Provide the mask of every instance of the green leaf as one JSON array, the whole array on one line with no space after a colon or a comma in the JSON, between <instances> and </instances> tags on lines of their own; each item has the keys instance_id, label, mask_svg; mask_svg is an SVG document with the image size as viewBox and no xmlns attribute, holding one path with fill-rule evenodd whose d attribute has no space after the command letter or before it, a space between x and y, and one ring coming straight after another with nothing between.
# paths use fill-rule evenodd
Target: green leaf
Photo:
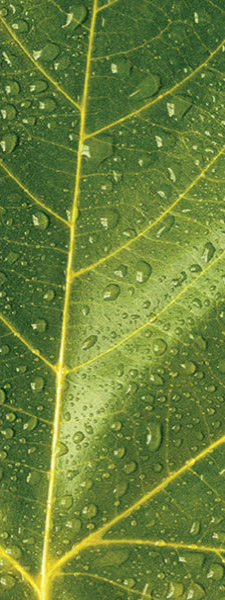
<instances>
[{"instance_id":1,"label":"green leaf","mask_svg":"<svg viewBox=\"0 0 225 600\"><path fill-rule=\"evenodd\" d=\"M225 527L224 332L225 306L224 289L224 62L224 1L200 0L160 1L106 0L19 0L11 5L1 1L2 87L0 153L1 200L0 335L0 362L1 445L0 454L0 595L3 600L100 600L146 600L225 600Z\"/></svg>"}]
</instances>

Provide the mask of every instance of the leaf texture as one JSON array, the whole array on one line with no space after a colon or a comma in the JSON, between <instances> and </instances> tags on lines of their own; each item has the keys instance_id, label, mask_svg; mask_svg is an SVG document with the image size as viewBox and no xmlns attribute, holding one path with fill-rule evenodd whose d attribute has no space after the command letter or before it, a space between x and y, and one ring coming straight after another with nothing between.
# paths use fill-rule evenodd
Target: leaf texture
<instances>
[{"instance_id":1,"label":"leaf texture","mask_svg":"<svg viewBox=\"0 0 225 600\"><path fill-rule=\"evenodd\" d=\"M172 1L96 0L17 0L16 4L0 3L0 23L2 48L0 166L1 206L0 328L1 480L0 507L0 595L3 600L96 600L100 598L116 600L191 600L225 600L224 408L225 368L224 343L225 326L224 269L224 21L225 13L223 0Z\"/></svg>"}]
</instances>

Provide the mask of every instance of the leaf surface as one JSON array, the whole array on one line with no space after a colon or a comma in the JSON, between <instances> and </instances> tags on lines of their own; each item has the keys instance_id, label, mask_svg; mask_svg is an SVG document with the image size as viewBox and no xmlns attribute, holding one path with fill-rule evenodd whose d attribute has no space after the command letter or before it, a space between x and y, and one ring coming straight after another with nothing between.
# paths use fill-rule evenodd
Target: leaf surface
<instances>
[{"instance_id":1,"label":"leaf surface","mask_svg":"<svg viewBox=\"0 0 225 600\"><path fill-rule=\"evenodd\" d=\"M128 0L92 1L19 0L16 5L0 3L2 61L1 137L0 142L1 227L0 314L1 406L0 587L3 600L95 600L109 597L113 600L143 599L225 600L224 451L224 370L224 223L224 3L198 0L194 8L190 0L153 2Z\"/></svg>"}]
</instances>

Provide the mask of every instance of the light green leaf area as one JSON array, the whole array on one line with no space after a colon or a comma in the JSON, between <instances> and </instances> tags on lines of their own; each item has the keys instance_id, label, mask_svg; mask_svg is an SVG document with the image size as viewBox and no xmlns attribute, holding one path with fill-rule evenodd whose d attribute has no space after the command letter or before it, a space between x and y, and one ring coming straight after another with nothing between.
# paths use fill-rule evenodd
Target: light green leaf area
<instances>
[{"instance_id":1,"label":"light green leaf area","mask_svg":"<svg viewBox=\"0 0 225 600\"><path fill-rule=\"evenodd\" d=\"M225 354L224 241L225 225L224 190L225 179L224 146L225 102L224 79L225 42L224 37L225 8L223 0L157 0L56 0L17 0L11 3L0 0L1 59L0 152L1 205L0 210L1 246L0 283L0 479L0 596L1 600L225 600Z\"/></svg>"}]
</instances>

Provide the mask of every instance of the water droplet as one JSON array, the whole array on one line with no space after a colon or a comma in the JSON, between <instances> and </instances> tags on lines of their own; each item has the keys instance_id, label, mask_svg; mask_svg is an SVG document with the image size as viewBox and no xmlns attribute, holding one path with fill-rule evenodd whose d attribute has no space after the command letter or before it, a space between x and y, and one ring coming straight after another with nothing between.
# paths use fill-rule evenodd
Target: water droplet
<instances>
[{"instance_id":1,"label":"water droplet","mask_svg":"<svg viewBox=\"0 0 225 600\"><path fill-rule=\"evenodd\" d=\"M215 252L215 248L211 242L209 242L205 244L203 252L202 257L203 260L208 263L212 259Z\"/></svg>"},{"instance_id":2,"label":"water droplet","mask_svg":"<svg viewBox=\"0 0 225 600\"><path fill-rule=\"evenodd\" d=\"M215 563L213 564L212 564L209 571L207 575L207 578L211 578L217 581L220 581L224 576L224 568L221 564Z\"/></svg>"},{"instance_id":3,"label":"water droplet","mask_svg":"<svg viewBox=\"0 0 225 600\"><path fill-rule=\"evenodd\" d=\"M52 301L53 300L55 296L55 292L54 291L49 289L44 295L44 299L48 301Z\"/></svg>"},{"instance_id":4,"label":"water droplet","mask_svg":"<svg viewBox=\"0 0 225 600\"><path fill-rule=\"evenodd\" d=\"M142 260L141 260L137 263L136 270L136 281L139 283L145 283L149 278L152 272L152 269L150 264Z\"/></svg>"},{"instance_id":5,"label":"water droplet","mask_svg":"<svg viewBox=\"0 0 225 600\"><path fill-rule=\"evenodd\" d=\"M0 141L0 146L3 152L7 154L10 154L15 148L18 142L18 137L16 134L12 133L8 133L4 134Z\"/></svg>"},{"instance_id":6,"label":"water droplet","mask_svg":"<svg viewBox=\"0 0 225 600\"><path fill-rule=\"evenodd\" d=\"M23 429L29 431L33 431L37 425L38 421L38 420L36 416L31 416L23 425Z\"/></svg>"},{"instance_id":7,"label":"water droplet","mask_svg":"<svg viewBox=\"0 0 225 600\"><path fill-rule=\"evenodd\" d=\"M70 57L67 55L61 55L63 56L59 56L59 58L54 63L54 69L57 71L65 71L70 65Z\"/></svg>"},{"instance_id":8,"label":"water droplet","mask_svg":"<svg viewBox=\"0 0 225 600\"><path fill-rule=\"evenodd\" d=\"M202 271L202 270L201 266L196 263L190 266L190 271L195 274L196 273L198 273Z\"/></svg>"},{"instance_id":9,"label":"water droplet","mask_svg":"<svg viewBox=\"0 0 225 600\"><path fill-rule=\"evenodd\" d=\"M19 254L13 251L10 251L6 259L7 263L10 264L15 264L19 257Z\"/></svg>"},{"instance_id":10,"label":"water droplet","mask_svg":"<svg viewBox=\"0 0 225 600\"><path fill-rule=\"evenodd\" d=\"M205 591L203 587L201 585L194 583L192 583L188 588L186 594L185 600L201 600L203 599L205 595Z\"/></svg>"},{"instance_id":11,"label":"water droplet","mask_svg":"<svg viewBox=\"0 0 225 600\"><path fill-rule=\"evenodd\" d=\"M18 82L14 80L12 80L7 84L5 88L6 92L7 95L11 96L15 96L19 94L20 92L20 86Z\"/></svg>"},{"instance_id":12,"label":"water droplet","mask_svg":"<svg viewBox=\"0 0 225 600\"><path fill-rule=\"evenodd\" d=\"M14 545L10 545L12 546L7 546L7 554L8 554L14 558L15 560L20 559L22 555L22 551L21 550L18 546Z\"/></svg>"},{"instance_id":13,"label":"water droplet","mask_svg":"<svg viewBox=\"0 0 225 600\"><path fill-rule=\"evenodd\" d=\"M112 423L111 428L112 430L116 432L120 431L122 427L122 423L120 421L116 421Z\"/></svg>"},{"instance_id":14,"label":"water droplet","mask_svg":"<svg viewBox=\"0 0 225 600\"><path fill-rule=\"evenodd\" d=\"M200 528L201 526L199 521L194 521L191 526L190 532L192 535L196 535L200 532Z\"/></svg>"},{"instance_id":15,"label":"water droplet","mask_svg":"<svg viewBox=\"0 0 225 600\"><path fill-rule=\"evenodd\" d=\"M26 481L31 485L35 485L39 484L40 480L40 473L35 471L31 471L28 475Z\"/></svg>"},{"instance_id":16,"label":"water droplet","mask_svg":"<svg viewBox=\"0 0 225 600\"><path fill-rule=\"evenodd\" d=\"M23 118L22 121L24 124L32 127L36 124L36 118L34 117L26 117L28 118Z\"/></svg>"},{"instance_id":17,"label":"water droplet","mask_svg":"<svg viewBox=\"0 0 225 600\"><path fill-rule=\"evenodd\" d=\"M185 553L179 555L179 561L185 563L187 567L194 571L196 569L199 573L202 568L205 560L205 556L203 554L196 552L188 552L190 553L183 552Z\"/></svg>"},{"instance_id":18,"label":"water droplet","mask_svg":"<svg viewBox=\"0 0 225 600\"><path fill-rule=\"evenodd\" d=\"M120 287L116 284L110 284L105 288L103 298L107 301L112 301L116 299L119 296L120 292Z\"/></svg>"},{"instance_id":19,"label":"water droplet","mask_svg":"<svg viewBox=\"0 0 225 600\"><path fill-rule=\"evenodd\" d=\"M153 344L153 350L156 355L160 355L164 354L167 349L167 345L166 342L162 339L159 338L155 340Z\"/></svg>"},{"instance_id":20,"label":"water droplet","mask_svg":"<svg viewBox=\"0 0 225 600\"><path fill-rule=\"evenodd\" d=\"M116 57L114 61L110 64L110 69L112 74L115 75L119 75L120 78L125 78L125 79L129 76L131 71L132 65L131 61L125 57Z\"/></svg>"},{"instance_id":21,"label":"water droplet","mask_svg":"<svg viewBox=\"0 0 225 600\"><path fill-rule=\"evenodd\" d=\"M166 597L166 598L176 600L180 599L182 597L184 589L184 587L182 583L175 582L171 582L169 585L168 593Z\"/></svg>"},{"instance_id":22,"label":"water droplet","mask_svg":"<svg viewBox=\"0 0 225 600\"><path fill-rule=\"evenodd\" d=\"M126 580L125 578L123 582L124 584L124 585L130 588L134 587L134 586L136 582L136 580L132 578L126 578Z\"/></svg>"},{"instance_id":23,"label":"water droplet","mask_svg":"<svg viewBox=\"0 0 225 600\"><path fill-rule=\"evenodd\" d=\"M191 107L192 103L188 97L182 96L178 96L174 97L170 97L172 98L167 102L167 110L169 118L174 117L180 119L186 114Z\"/></svg>"},{"instance_id":24,"label":"water droplet","mask_svg":"<svg viewBox=\"0 0 225 600\"><path fill-rule=\"evenodd\" d=\"M4 587L5 589L9 589L13 587L16 583L16 579L12 575L6 574L2 574L0 578L0 585Z\"/></svg>"},{"instance_id":25,"label":"water droplet","mask_svg":"<svg viewBox=\"0 0 225 600\"><path fill-rule=\"evenodd\" d=\"M86 350L89 349L96 344L98 337L94 335L91 335L85 340L82 346L82 350Z\"/></svg>"},{"instance_id":26,"label":"water droplet","mask_svg":"<svg viewBox=\"0 0 225 600\"><path fill-rule=\"evenodd\" d=\"M65 495L59 499L59 503L60 507L65 508L63 509L68 510L72 507L73 503L73 497L70 495Z\"/></svg>"},{"instance_id":27,"label":"water droplet","mask_svg":"<svg viewBox=\"0 0 225 600\"><path fill-rule=\"evenodd\" d=\"M0 451L0 462L1 462L7 458L7 453L4 451Z\"/></svg>"},{"instance_id":28,"label":"water droplet","mask_svg":"<svg viewBox=\"0 0 225 600\"><path fill-rule=\"evenodd\" d=\"M42 231L46 229L48 227L49 223L49 219L47 215L43 212L39 211L32 215L32 218L34 226L42 230Z\"/></svg>"},{"instance_id":29,"label":"water droplet","mask_svg":"<svg viewBox=\"0 0 225 600\"><path fill-rule=\"evenodd\" d=\"M152 452L158 450L161 444L162 440L162 426L160 422L156 421L152 421L148 423L147 428L148 433L147 434L146 445L147 443L148 449Z\"/></svg>"},{"instance_id":30,"label":"water droplet","mask_svg":"<svg viewBox=\"0 0 225 600\"><path fill-rule=\"evenodd\" d=\"M114 455L118 458L123 458L125 454L125 448L123 447L119 447L121 448L116 448L118 449L114 450Z\"/></svg>"},{"instance_id":31,"label":"water droplet","mask_svg":"<svg viewBox=\"0 0 225 600\"><path fill-rule=\"evenodd\" d=\"M40 376L35 376L33 380L30 385L33 392L37 393L43 390L44 386L44 379Z\"/></svg>"},{"instance_id":32,"label":"water droplet","mask_svg":"<svg viewBox=\"0 0 225 600\"><path fill-rule=\"evenodd\" d=\"M6 282L7 281L7 277L5 273L1 271L0 272L0 286L4 285Z\"/></svg>"},{"instance_id":33,"label":"water droplet","mask_svg":"<svg viewBox=\"0 0 225 600\"><path fill-rule=\"evenodd\" d=\"M160 85L160 78L157 74L149 73L139 84L137 89L133 92L130 95L131 98L138 99L146 99L156 94L159 89Z\"/></svg>"},{"instance_id":34,"label":"water droplet","mask_svg":"<svg viewBox=\"0 0 225 600\"><path fill-rule=\"evenodd\" d=\"M124 278L127 274L128 269L126 265L121 264L121 265L118 266L114 272L114 273L117 277Z\"/></svg>"},{"instance_id":35,"label":"water droplet","mask_svg":"<svg viewBox=\"0 0 225 600\"><path fill-rule=\"evenodd\" d=\"M39 79L40 80L33 80L29 87L30 91L31 92L37 94L47 90L48 85L47 82Z\"/></svg>"},{"instance_id":36,"label":"water droplet","mask_svg":"<svg viewBox=\"0 0 225 600\"><path fill-rule=\"evenodd\" d=\"M93 163L93 167L98 167L103 161L112 156L113 152L113 148L112 139L110 135L101 135L101 137L95 138L94 137L88 140L88 143L83 145L82 150L82 156L86 157L87 159L91 159L92 163Z\"/></svg>"},{"instance_id":37,"label":"water droplet","mask_svg":"<svg viewBox=\"0 0 225 600\"><path fill-rule=\"evenodd\" d=\"M13 429L11 428L6 428L1 430L2 435L6 438L4 439L12 439L14 437L15 433Z\"/></svg>"},{"instance_id":38,"label":"water droplet","mask_svg":"<svg viewBox=\"0 0 225 600\"><path fill-rule=\"evenodd\" d=\"M2 118L10 121L14 119L16 117L17 113L16 109L15 108L12 104L7 104L2 106L1 111Z\"/></svg>"},{"instance_id":39,"label":"water droplet","mask_svg":"<svg viewBox=\"0 0 225 600\"><path fill-rule=\"evenodd\" d=\"M186 361L183 363L181 363L181 366L185 373L185 374L189 375L193 375L196 372L197 368L195 363L191 361Z\"/></svg>"},{"instance_id":40,"label":"water droplet","mask_svg":"<svg viewBox=\"0 0 225 600\"><path fill-rule=\"evenodd\" d=\"M72 32L82 23L83 23L87 15L87 9L85 5L81 3L76 3L75 7L73 7L73 12L69 12L66 17L66 23L61 28L66 29L66 32Z\"/></svg>"},{"instance_id":41,"label":"water droplet","mask_svg":"<svg viewBox=\"0 0 225 600\"><path fill-rule=\"evenodd\" d=\"M66 527L67 527L72 530L73 534L77 534L80 531L82 524L80 520L76 518L74 518L66 522Z\"/></svg>"},{"instance_id":42,"label":"water droplet","mask_svg":"<svg viewBox=\"0 0 225 600\"><path fill-rule=\"evenodd\" d=\"M58 442L57 449L57 457L60 457L68 453L68 447L62 442Z\"/></svg>"},{"instance_id":43,"label":"water droplet","mask_svg":"<svg viewBox=\"0 0 225 600\"><path fill-rule=\"evenodd\" d=\"M128 483L125 481L120 481L117 485L114 491L115 494L119 497L121 497L125 495L128 489Z\"/></svg>"},{"instance_id":44,"label":"water droplet","mask_svg":"<svg viewBox=\"0 0 225 600\"><path fill-rule=\"evenodd\" d=\"M124 464L123 471L128 475L129 475L135 471L137 467L137 465L135 461L131 461L131 462L126 464L125 466Z\"/></svg>"},{"instance_id":45,"label":"water droplet","mask_svg":"<svg viewBox=\"0 0 225 600\"><path fill-rule=\"evenodd\" d=\"M42 111L49 113L54 112L57 106L57 105L54 99L50 97L48 97L39 101L39 109Z\"/></svg>"},{"instance_id":46,"label":"water droplet","mask_svg":"<svg viewBox=\"0 0 225 600\"><path fill-rule=\"evenodd\" d=\"M82 442L84 438L84 434L80 431L79 431L75 433L73 437L73 441L77 444Z\"/></svg>"},{"instance_id":47,"label":"water droplet","mask_svg":"<svg viewBox=\"0 0 225 600\"><path fill-rule=\"evenodd\" d=\"M44 319L37 319L36 322L32 323L31 326L33 330L39 333L44 333L46 331L47 325L47 321Z\"/></svg>"},{"instance_id":48,"label":"water droplet","mask_svg":"<svg viewBox=\"0 0 225 600\"><path fill-rule=\"evenodd\" d=\"M6 395L3 389L0 389L0 405L4 404L6 397Z\"/></svg>"},{"instance_id":49,"label":"water droplet","mask_svg":"<svg viewBox=\"0 0 225 600\"><path fill-rule=\"evenodd\" d=\"M218 363L218 369L220 372L220 373L224 374L225 372L225 359L221 360L219 360Z\"/></svg>"},{"instance_id":50,"label":"water droplet","mask_svg":"<svg viewBox=\"0 0 225 600\"><path fill-rule=\"evenodd\" d=\"M102 209L100 217L100 223L101 225L105 230L112 229L118 224L119 218L119 214L117 210L115 209L108 209L104 211Z\"/></svg>"},{"instance_id":51,"label":"water droplet","mask_svg":"<svg viewBox=\"0 0 225 600\"><path fill-rule=\"evenodd\" d=\"M18 19L17 21L12 24L12 28L18 33L27 33L29 29L29 26L27 21L22 19Z\"/></svg>"},{"instance_id":52,"label":"water droplet","mask_svg":"<svg viewBox=\"0 0 225 600\"><path fill-rule=\"evenodd\" d=\"M89 504L83 508L82 513L89 519L91 519L97 515L97 508L95 504Z\"/></svg>"},{"instance_id":53,"label":"water droplet","mask_svg":"<svg viewBox=\"0 0 225 600\"><path fill-rule=\"evenodd\" d=\"M40 53L38 58L40 58L40 57L44 60L48 62L52 62L58 55L60 51L60 48L55 44L51 43L47 43L42 50L38 51L36 51ZM34 56L35 60L38 60L35 58Z\"/></svg>"},{"instance_id":54,"label":"water droplet","mask_svg":"<svg viewBox=\"0 0 225 600\"><path fill-rule=\"evenodd\" d=\"M165 233L168 233L174 224L175 222L175 217L171 215L165 217L160 225L156 235L157 238L161 238Z\"/></svg>"}]
</instances>

